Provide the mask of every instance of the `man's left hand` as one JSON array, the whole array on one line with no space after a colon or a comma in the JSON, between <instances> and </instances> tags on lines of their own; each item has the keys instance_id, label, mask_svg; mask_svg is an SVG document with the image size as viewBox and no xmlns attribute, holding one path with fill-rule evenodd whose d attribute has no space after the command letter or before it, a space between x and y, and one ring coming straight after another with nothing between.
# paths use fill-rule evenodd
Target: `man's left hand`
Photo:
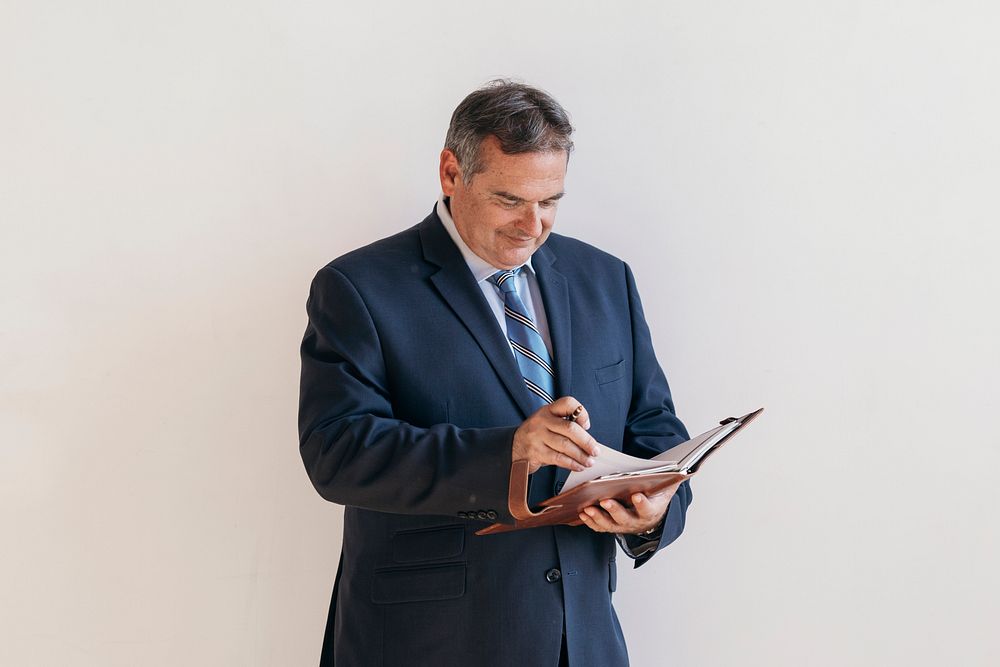
<instances>
[{"instance_id":1,"label":"man's left hand","mask_svg":"<svg viewBox=\"0 0 1000 667\"><path fill-rule=\"evenodd\" d=\"M596 532L603 532L623 534L638 534L656 527L664 517L676 487L648 496L639 492L631 497L633 507L628 507L613 499L602 500L599 505L587 507L579 515L582 522Z\"/></svg>"}]
</instances>

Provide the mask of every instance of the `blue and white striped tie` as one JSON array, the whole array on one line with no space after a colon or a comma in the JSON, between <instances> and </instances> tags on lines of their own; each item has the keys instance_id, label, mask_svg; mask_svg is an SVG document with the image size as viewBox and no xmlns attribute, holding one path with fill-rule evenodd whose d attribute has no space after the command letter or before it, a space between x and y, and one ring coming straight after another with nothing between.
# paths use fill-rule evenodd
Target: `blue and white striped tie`
<instances>
[{"instance_id":1,"label":"blue and white striped tie","mask_svg":"<svg viewBox=\"0 0 1000 667\"><path fill-rule=\"evenodd\" d=\"M536 325L531 319L516 289L516 275L522 267L516 269L499 271L491 276L490 280L497 286L504 301L504 308L508 339L528 390L536 401L538 407L550 403L554 400L555 388L553 365L544 341Z\"/></svg>"}]
</instances>

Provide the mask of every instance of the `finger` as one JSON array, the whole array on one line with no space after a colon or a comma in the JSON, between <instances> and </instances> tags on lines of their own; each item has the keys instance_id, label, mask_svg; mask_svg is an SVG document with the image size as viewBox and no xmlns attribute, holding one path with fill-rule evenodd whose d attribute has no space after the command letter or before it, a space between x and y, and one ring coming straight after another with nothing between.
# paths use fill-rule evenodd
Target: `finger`
<instances>
[{"instance_id":1,"label":"finger","mask_svg":"<svg viewBox=\"0 0 1000 667\"><path fill-rule=\"evenodd\" d=\"M534 445L529 458L530 461L542 466L547 465L553 465L573 471L581 472L588 466L569 455L560 451L550 443L543 440ZM582 460L587 461L586 456Z\"/></svg>"},{"instance_id":2,"label":"finger","mask_svg":"<svg viewBox=\"0 0 1000 667\"><path fill-rule=\"evenodd\" d=\"M636 522L634 530L630 531L636 533L645 531L655 527L660 524L666 514L668 501L660 505L655 505L641 493L632 495L632 500L636 507L636 511L639 516Z\"/></svg>"},{"instance_id":3,"label":"finger","mask_svg":"<svg viewBox=\"0 0 1000 667\"><path fill-rule=\"evenodd\" d=\"M606 532L598 526L594 519L587 511L593 508L586 508L578 514L582 523L595 532Z\"/></svg>"},{"instance_id":4,"label":"finger","mask_svg":"<svg viewBox=\"0 0 1000 667\"><path fill-rule=\"evenodd\" d=\"M636 514L626 508L614 499L605 499L600 502L601 507L608 513L613 521L620 526L625 527L629 527L633 526L638 518Z\"/></svg>"},{"instance_id":5,"label":"finger","mask_svg":"<svg viewBox=\"0 0 1000 667\"><path fill-rule=\"evenodd\" d=\"M587 467L591 466L592 462L590 453L565 436L553 431L549 431L543 442L547 447L572 459L581 465Z\"/></svg>"},{"instance_id":6,"label":"finger","mask_svg":"<svg viewBox=\"0 0 1000 667\"><path fill-rule=\"evenodd\" d=\"M599 452L597 441L577 423L560 420L549 424L549 430L562 436L568 439L583 450L590 456L597 456Z\"/></svg>"},{"instance_id":7,"label":"finger","mask_svg":"<svg viewBox=\"0 0 1000 667\"><path fill-rule=\"evenodd\" d=\"M582 472L587 466L580 463L563 453L547 448L542 456L543 465L552 465L573 471Z\"/></svg>"},{"instance_id":8,"label":"finger","mask_svg":"<svg viewBox=\"0 0 1000 667\"><path fill-rule=\"evenodd\" d=\"M567 429L569 438L589 452L591 456L597 456L599 453L598 443L595 438L588 433L579 423L573 423L571 422L566 424L565 428Z\"/></svg>"},{"instance_id":9,"label":"finger","mask_svg":"<svg viewBox=\"0 0 1000 667\"><path fill-rule=\"evenodd\" d=\"M547 405L547 409L551 415L565 419L571 416L582 404L578 400L571 396L563 396Z\"/></svg>"},{"instance_id":10,"label":"finger","mask_svg":"<svg viewBox=\"0 0 1000 667\"><path fill-rule=\"evenodd\" d=\"M591 506L584 509L584 512L588 515L596 530L603 532L622 532L622 527L615 522L606 511L597 506Z\"/></svg>"},{"instance_id":11,"label":"finger","mask_svg":"<svg viewBox=\"0 0 1000 667\"><path fill-rule=\"evenodd\" d=\"M590 429L590 419L589 414L585 407L578 400L571 396L564 396L549 405L550 413L570 422L578 424L585 430ZM574 419L569 419L572 415L576 415Z\"/></svg>"},{"instance_id":12,"label":"finger","mask_svg":"<svg viewBox=\"0 0 1000 667\"><path fill-rule=\"evenodd\" d=\"M639 518L644 521L659 517L665 510L671 499L673 494L660 493L647 496L641 493L637 493L632 495L631 499L636 512Z\"/></svg>"},{"instance_id":13,"label":"finger","mask_svg":"<svg viewBox=\"0 0 1000 667\"><path fill-rule=\"evenodd\" d=\"M589 430L591 422L590 421L589 413L585 407L578 402L578 407L574 409L575 419L567 420L578 425L585 430Z\"/></svg>"},{"instance_id":14,"label":"finger","mask_svg":"<svg viewBox=\"0 0 1000 667\"><path fill-rule=\"evenodd\" d=\"M631 499L636 512L641 519L646 519L651 518L652 511L650 499L645 494L637 493L632 495Z\"/></svg>"},{"instance_id":15,"label":"finger","mask_svg":"<svg viewBox=\"0 0 1000 667\"><path fill-rule=\"evenodd\" d=\"M582 406L582 404L579 400L572 396L567 395L559 398L548 405L552 410L553 414L560 416L567 417L571 414L578 408Z\"/></svg>"}]
</instances>

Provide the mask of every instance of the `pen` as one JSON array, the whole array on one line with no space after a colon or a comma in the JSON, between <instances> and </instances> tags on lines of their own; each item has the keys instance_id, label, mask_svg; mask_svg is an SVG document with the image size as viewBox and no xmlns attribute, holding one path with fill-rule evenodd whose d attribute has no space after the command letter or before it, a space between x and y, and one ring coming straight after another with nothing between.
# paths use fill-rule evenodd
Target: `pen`
<instances>
[{"instance_id":1,"label":"pen","mask_svg":"<svg viewBox=\"0 0 1000 667\"><path fill-rule=\"evenodd\" d=\"M574 411L571 415L565 416L564 419L571 422L576 422L583 410L583 406L579 405Z\"/></svg>"}]
</instances>

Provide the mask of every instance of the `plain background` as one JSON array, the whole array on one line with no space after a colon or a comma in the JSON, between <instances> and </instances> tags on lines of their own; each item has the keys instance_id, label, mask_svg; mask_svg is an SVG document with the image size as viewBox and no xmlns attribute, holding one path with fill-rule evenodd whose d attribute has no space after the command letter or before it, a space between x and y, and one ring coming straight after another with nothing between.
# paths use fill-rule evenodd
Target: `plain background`
<instances>
[{"instance_id":1,"label":"plain background","mask_svg":"<svg viewBox=\"0 0 1000 667\"><path fill-rule=\"evenodd\" d=\"M343 252L416 223L430 211L438 191L436 165L450 113L468 91L492 77L510 75L549 89L570 111L579 133L556 229L617 253L635 269L658 354L691 431L764 405L766 413L697 478L686 533L636 573L623 566L616 601L635 665L987 665L1000 653L997 390L1000 97L999 13L993 2L437 2L409 3L5 1L0 5L0 662L9 665L312 665L317 661L339 547L342 509L321 500L307 481L296 447L298 355L308 283L318 268Z\"/></svg>"}]
</instances>

